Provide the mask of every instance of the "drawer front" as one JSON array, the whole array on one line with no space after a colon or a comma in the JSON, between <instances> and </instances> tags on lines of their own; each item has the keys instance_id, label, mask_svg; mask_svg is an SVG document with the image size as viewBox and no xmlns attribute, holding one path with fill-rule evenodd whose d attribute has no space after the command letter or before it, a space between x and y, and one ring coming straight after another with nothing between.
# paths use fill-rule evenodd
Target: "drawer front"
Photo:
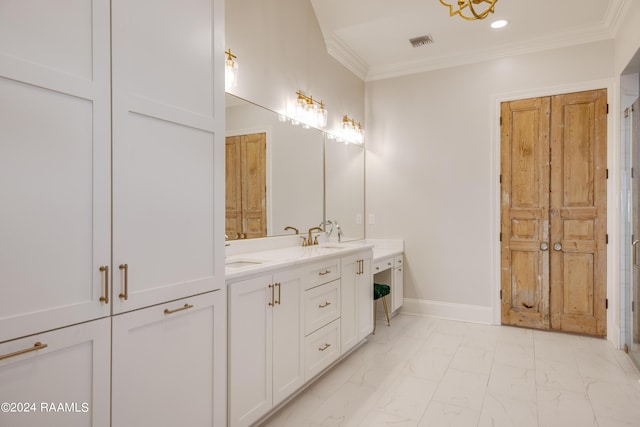
<instances>
[{"instance_id":1,"label":"drawer front","mask_svg":"<svg viewBox=\"0 0 640 427\"><path fill-rule=\"evenodd\" d=\"M340 270L341 261L339 257L331 260L309 266L307 270L307 279L305 282L305 289L309 289L322 284L327 283L340 278Z\"/></svg>"},{"instance_id":2,"label":"drawer front","mask_svg":"<svg viewBox=\"0 0 640 427\"><path fill-rule=\"evenodd\" d=\"M394 258L394 268L398 268L403 266L403 256L401 255L399 255Z\"/></svg>"},{"instance_id":3,"label":"drawer front","mask_svg":"<svg viewBox=\"0 0 640 427\"><path fill-rule=\"evenodd\" d=\"M305 342L305 382L311 379L340 357L340 319L338 319L306 337Z\"/></svg>"},{"instance_id":4,"label":"drawer front","mask_svg":"<svg viewBox=\"0 0 640 427\"><path fill-rule=\"evenodd\" d=\"M335 280L331 282L305 291L305 336L317 330L340 317L340 280Z\"/></svg>"},{"instance_id":5,"label":"drawer front","mask_svg":"<svg viewBox=\"0 0 640 427\"><path fill-rule=\"evenodd\" d=\"M394 264L394 261L392 257L389 257L377 262L373 266L373 274L392 268L393 268Z\"/></svg>"}]
</instances>

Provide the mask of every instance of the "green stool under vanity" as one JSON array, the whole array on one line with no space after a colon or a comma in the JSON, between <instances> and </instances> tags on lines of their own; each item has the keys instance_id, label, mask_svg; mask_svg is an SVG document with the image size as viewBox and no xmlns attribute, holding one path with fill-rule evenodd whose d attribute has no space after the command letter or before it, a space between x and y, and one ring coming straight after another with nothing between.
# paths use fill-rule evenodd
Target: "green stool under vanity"
<instances>
[{"instance_id":1,"label":"green stool under vanity","mask_svg":"<svg viewBox=\"0 0 640 427\"><path fill-rule=\"evenodd\" d=\"M386 299L386 296L390 294L390 287L389 285L374 283L374 287L373 291L374 295L374 321L373 334L375 334L376 326L377 299L383 298L382 299L385 314L387 321L389 327L390 325L390 321Z\"/></svg>"}]
</instances>

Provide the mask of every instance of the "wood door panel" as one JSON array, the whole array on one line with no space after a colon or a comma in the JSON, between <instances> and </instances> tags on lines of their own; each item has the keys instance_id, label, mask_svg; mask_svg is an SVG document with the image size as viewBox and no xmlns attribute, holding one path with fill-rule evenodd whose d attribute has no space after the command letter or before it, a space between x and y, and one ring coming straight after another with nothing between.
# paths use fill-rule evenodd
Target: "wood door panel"
<instances>
[{"instance_id":1,"label":"wood door panel","mask_svg":"<svg viewBox=\"0 0 640 427\"><path fill-rule=\"evenodd\" d=\"M551 265L550 299L551 309L551 328L566 331L585 333L602 336L606 334L606 117L606 89L552 97L551 182L551 203L550 218L552 245L559 243L562 249L553 251L550 261Z\"/></svg>"},{"instance_id":2,"label":"wood door panel","mask_svg":"<svg viewBox=\"0 0 640 427\"><path fill-rule=\"evenodd\" d=\"M544 98L503 103L501 114L503 121L501 132L502 147L501 152L502 187L501 196L502 230L502 244L501 259L502 323L545 329L548 328L548 252L541 249L541 244L547 241L549 198L548 188L549 182L549 100Z\"/></svg>"}]
</instances>

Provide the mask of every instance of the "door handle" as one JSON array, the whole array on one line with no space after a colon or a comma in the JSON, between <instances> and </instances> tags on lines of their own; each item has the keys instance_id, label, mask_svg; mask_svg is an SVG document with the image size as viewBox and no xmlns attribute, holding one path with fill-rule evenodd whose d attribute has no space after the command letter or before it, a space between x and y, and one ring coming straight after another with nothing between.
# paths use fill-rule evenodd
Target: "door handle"
<instances>
[{"instance_id":1,"label":"door handle","mask_svg":"<svg viewBox=\"0 0 640 427\"><path fill-rule=\"evenodd\" d=\"M540 247L541 250L543 251L547 251L549 246L547 242L541 242Z\"/></svg>"},{"instance_id":2,"label":"door handle","mask_svg":"<svg viewBox=\"0 0 640 427\"><path fill-rule=\"evenodd\" d=\"M560 251L562 250L562 246L561 243L558 242L553 245L553 249L556 251Z\"/></svg>"},{"instance_id":3,"label":"door handle","mask_svg":"<svg viewBox=\"0 0 640 427\"><path fill-rule=\"evenodd\" d=\"M633 267L637 269L640 269L640 265L638 265L637 260L637 247L639 242L640 244L640 240L636 240L632 242L633 256Z\"/></svg>"},{"instance_id":4,"label":"door handle","mask_svg":"<svg viewBox=\"0 0 640 427\"><path fill-rule=\"evenodd\" d=\"M128 264L119 264L119 269L124 272L123 287L124 287L123 292L119 294L119 298L121 299L128 300Z\"/></svg>"}]
</instances>

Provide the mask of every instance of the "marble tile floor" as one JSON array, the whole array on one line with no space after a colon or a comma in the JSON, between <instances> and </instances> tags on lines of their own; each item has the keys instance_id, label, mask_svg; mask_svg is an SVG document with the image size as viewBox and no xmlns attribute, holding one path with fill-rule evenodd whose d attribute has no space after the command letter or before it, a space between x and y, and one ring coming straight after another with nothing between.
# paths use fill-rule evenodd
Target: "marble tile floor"
<instances>
[{"instance_id":1,"label":"marble tile floor","mask_svg":"<svg viewBox=\"0 0 640 427\"><path fill-rule=\"evenodd\" d=\"M262 424L269 427L395 426L410 427L478 426L533 427L619 427L640 426L640 374L625 353L616 349L606 340L574 335L501 326L492 326L412 316L400 314L392 319L391 328L379 320L377 332L362 346Z\"/></svg>"}]
</instances>

